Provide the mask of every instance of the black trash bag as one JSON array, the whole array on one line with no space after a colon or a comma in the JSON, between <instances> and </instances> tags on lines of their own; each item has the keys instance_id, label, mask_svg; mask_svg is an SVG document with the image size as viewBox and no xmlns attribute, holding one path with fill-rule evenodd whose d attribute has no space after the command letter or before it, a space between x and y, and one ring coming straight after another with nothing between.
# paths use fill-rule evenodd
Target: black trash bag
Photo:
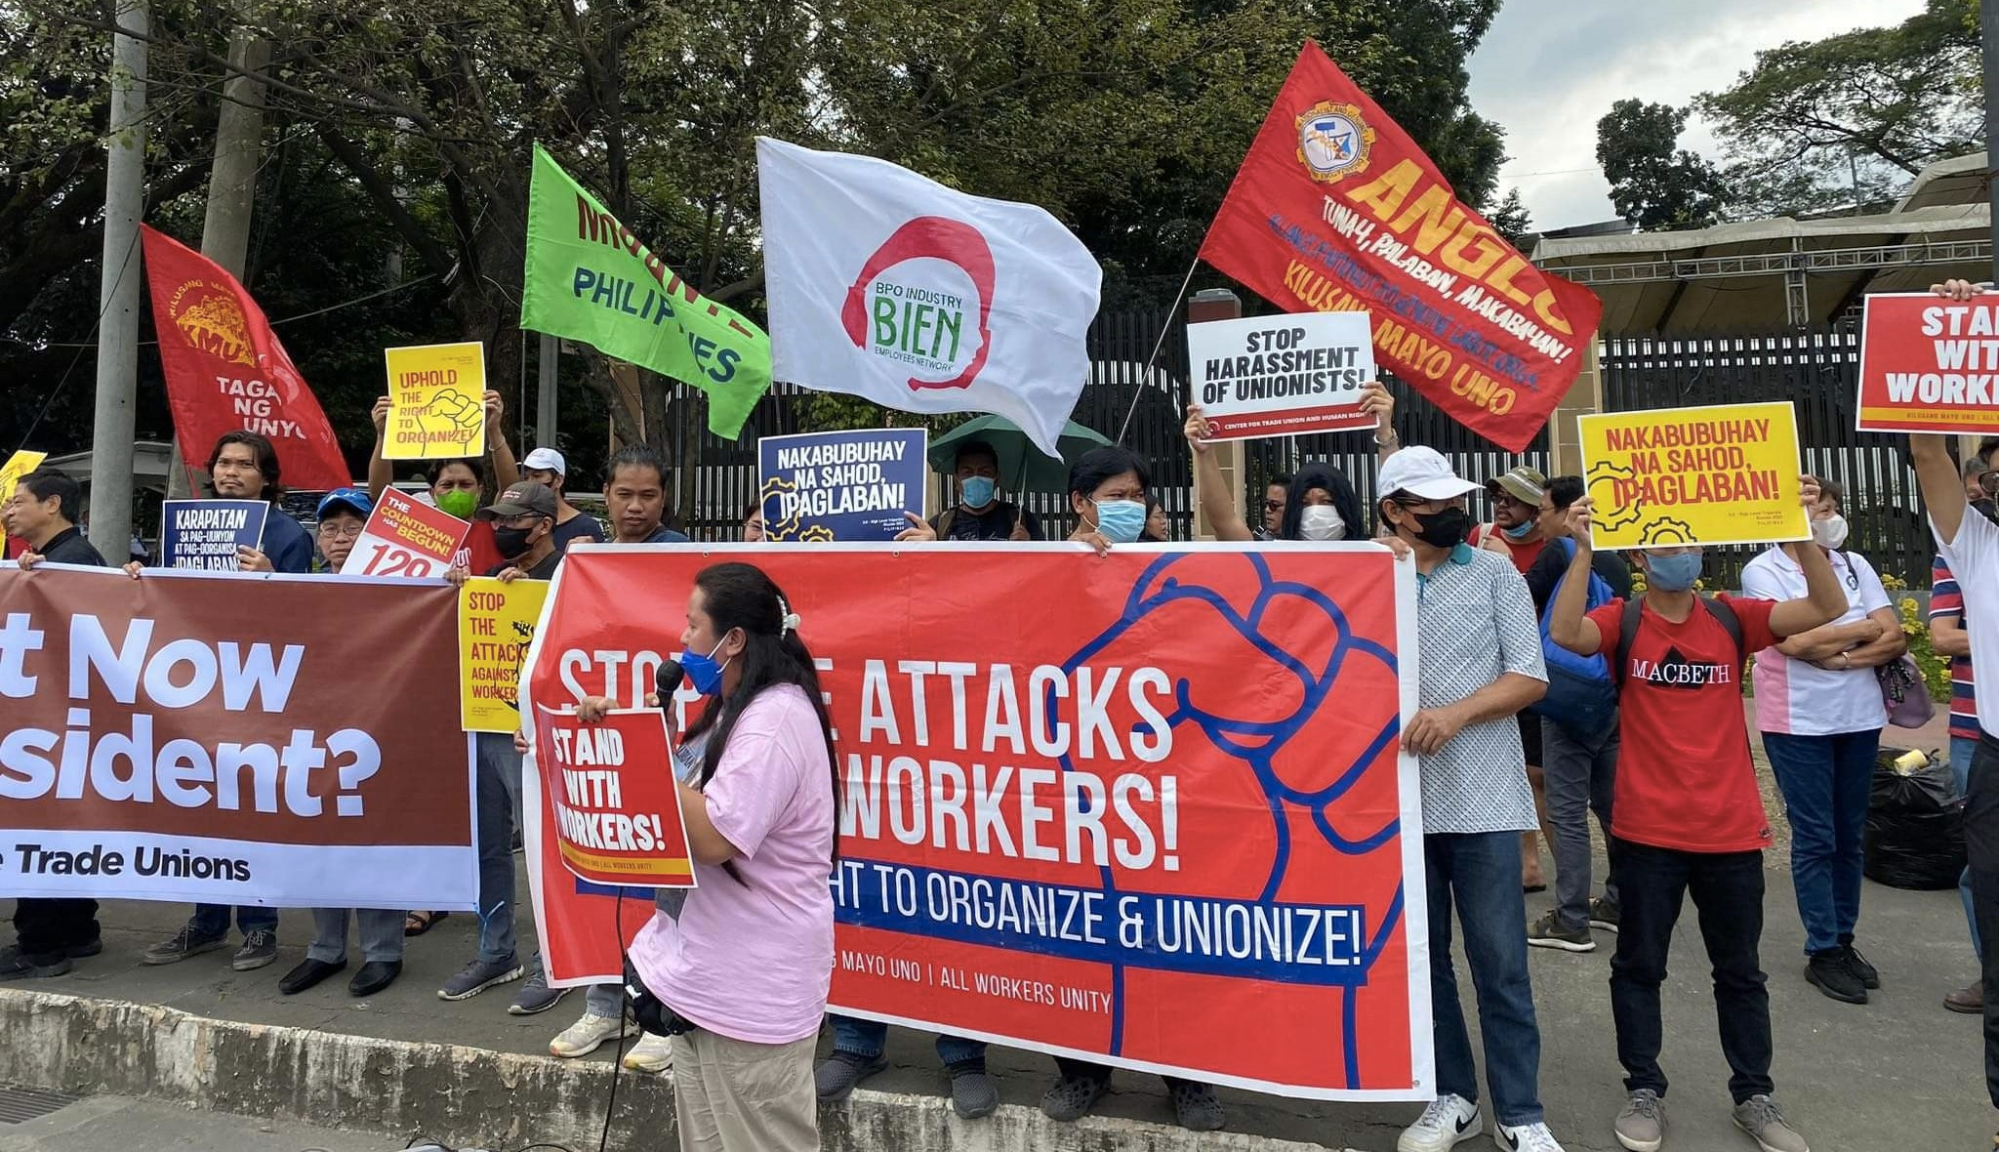
<instances>
[{"instance_id":1,"label":"black trash bag","mask_svg":"<svg viewBox=\"0 0 1999 1152\"><path fill-rule=\"evenodd\" d=\"M1925 766L1906 776L1895 771L1892 764L1903 750L1883 748L1873 775L1870 806L1864 837L1864 875L1878 883L1903 889L1932 890L1955 887L1966 864L1962 798L1958 796L1948 764L1929 756Z\"/></svg>"}]
</instances>

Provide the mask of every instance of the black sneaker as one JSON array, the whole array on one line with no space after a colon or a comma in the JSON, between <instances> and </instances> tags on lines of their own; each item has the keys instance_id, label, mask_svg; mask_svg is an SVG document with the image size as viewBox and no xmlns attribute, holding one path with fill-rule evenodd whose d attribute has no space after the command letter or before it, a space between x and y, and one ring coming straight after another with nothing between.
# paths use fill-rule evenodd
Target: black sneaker
<instances>
[{"instance_id":1,"label":"black sneaker","mask_svg":"<svg viewBox=\"0 0 1999 1152\"><path fill-rule=\"evenodd\" d=\"M1588 913L1591 927L1613 933L1619 930L1621 910L1619 903L1606 897L1599 897L1590 899Z\"/></svg>"},{"instance_id":2,"label":"black sneaker","mask_svg":"<svg viewBox=\"0 0 1999 1152\"><path fill-rule=\"evenodd\" d=\"M815 1089L818 1099L828 1102L844 1101L861 1081L887 1068L887 1061L879 1056L867 1057L852 1053L836 1051L815 1069Z\"/></svg>"},{"instance_id":3,"label":"black sneaker","mask_svg":"<svg viewBox=\"0 0 1999 1152\"><path fill-rule=\"evenodd\" d=\"M21 951L18 946L10 945L0 950L0 980L8 980L38 978L50 978L66 974L74 968L73 960L65 953L31 956Z\"/></svg>"},{"instance_id":4,"label":"black sneaker","mask_svg":"<svg viewBox=\"0 0 1999 1152\"><path fill-rule=\"evenodd\" d=\"M1807 970L1807 980L1829 997L1846 1003L1863 1004L1868 1002L1867 988L1846 961L1844 950L1838 949L1813 955L1810 959Z\"/></svg>"},{"instance_id":5,"label":"black sneaker","mask_svg":"<svg viewBox=\"0 0 1999 1152\"><path fill-rule=\"evenodd\" d=\"M259 929L249 932L241 949L237 951L232 959L232 969L239 972L246 972L267 966L275 961L277 954L277 937L275 931Z\"/></svg>"},{"instance_id":6,"label":"black sneaker","mask_svg":"<svg viewBox=\"0 0 1999 1152\"><path fill-rule=\"evenodd\" d=\"M952 1108L960 1116L967 1119L978 1119L992 1114L998 1107L1000 1099L997 1089L981 1060L950 1068Z\"/></svg>"},{"instance_id":7,"label":"black sneaker","mask_svg":"<svg viewBox=\"0 0 1999 1152\"><path fill-rule=\"evenodd\" d=\"M1585 953L1594 951L1596 946L1588 927L1571 928L1563 924L1557 911L1551 910L1534 920L1528 929L1527 942L1532 947L1559 949L1575 953Z\"/></svg>"},{"instance_id":8,"label":"black sneaker","mask_svg":"<svg viewBox=\"0 0 1999 1152\"><path fill-rule=\"evenodd\" d=\"M197 935L191 927L184 926L175 936L151 947L142 954L142 964L156 966L176 963L195 955L220 948L225 942L221 936L211 937Z\"/></svg>"},{"instance_id":9,"label":"black sneaker","mask_svg":"<svg viewBox=\"0 0 1999 1152\"><path fill-rule=\"evenodd\" d=\"M1850 943L1843 946L1843 958L1848 968L1867 990L1879 989L1881 985L1878 970L1870 963Z\"/></svg>"}]
</instances>

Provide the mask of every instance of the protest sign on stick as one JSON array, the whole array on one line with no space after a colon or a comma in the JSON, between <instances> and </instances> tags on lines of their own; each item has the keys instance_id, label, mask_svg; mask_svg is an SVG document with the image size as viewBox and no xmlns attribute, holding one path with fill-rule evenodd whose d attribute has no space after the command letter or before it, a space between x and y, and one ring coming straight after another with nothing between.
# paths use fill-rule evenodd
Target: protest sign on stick
<instances>
[{"instance_id":1,"label":"protest sign on stick","mask_svg":"<svg viewBox=\"0 0 1999 1152\"><path fill-rule=\"evenodd\" d=\"M561 863L579 879L598 884L629 887L693 887L694 880L664 715L658 708L614 709L597 722L583 723L572 710L558 711L537 705L536 762L543 795L547 797Z\"/></svg>"},{"instance_id":2,"label":"protest sign on stick","mask_svg":"<svg viewBox=\"0 0 1999 1152\"><path fill-rule=\"evenodd\" d=\"M523 727L518 692L519 675L535 633L550 585L544 581L522 579L504 583L496 578L476 577L468 580L460 591L458 621L460 652L460 699L461 727L468 732L514 733Z\"/></svg>"},{"instance_id":3,"label":"protest sign on stick","mask_svg":"<svg viewBox=\"0 0 1999 1152\"><path fill-rule=\"evenodd\" d=\"M1793 404L1778 402L1593 414L1578 418L1585 478L1593 505L1592 546L1605 550L1697 544L1712 545L1797 541L1811 538L1808 517L1800 502L1799 459Z\"/></svg>"},{"instance_id":4,"label":"protest sign on stick","mask_svg":"<svg viewBox=\"0 0 1999 1152\"><path fill-rule=\"evenodd\" d=\"M1875 294L1864 298L1857 425L1859 431L1957 433L1984 435L1999 432L1999 294L1987 294L1962 302L1943 299L1931 293Z\"/></svg>"},{"instance_id":5,"label":"protest sign on stick","mask_svg":"<svg viewBox=\"0 0 1999 1152\"><path fill-rule=\"evenodd\" d=\"M1186 326L1195 401L1203 407L1213 440L1230 440L1317 433L1376 426L1377 415L1359 409L1361 388L1376 375L1368 314L1344 312L1286 315L1197 323Z\"/></svg>"},{"instance_id":6,"label":"protest sign on stick","mask_svg":"<svg viewBox=\"0 0 1999 1152\"><path fill-rule=\"evenodd\" d=\"M475 342L384 348L391 405L384 431L384 459L453 459L482 456L485 452L484 397L486 390L483 343Z\"/></svg>"},{"instance_id":7,"label":"protest sign on stick","mask_svg":"<svg viewBox=\"0 0 1999 1152\"><path fill-rule=\"evenodd\" d=\"M435 504L414 498L392 488L386 488L340 570L345 574L415 578L441 577L450 567L473 525L436 508Z\"/></svg>"},{"instance_id":8,"label":"protest sign on stick","mask_svg":"<svg viewBox=\"0 0 1999 1152\"><path fill-rule=\"evenodd\" d=\"M1400 723L1415 711L1414 572L1374 544L1302 545L1252 558L1229 546L1122 546L1101 559L1067 543L940 547L831 543L813 549L642 547L573 551L558 571L522 692L531 703L568 704L588 694L639 705L684 627L673 612L632 613L631 604L684 602L699 570L720 560L752 560L781 587L820 670L844 784L832 891L836 949L830 1008L838 1013L1252 1089L1318 1098L1416 1099L1433 1097L1429 979L1416 760L1399 752ZM617 978L621 965L614 890L577 879L562 861L542 773L529 773L523 790L529 870L550 983L560 986ZM694 867L706 890L737 884Z\"/></svg>"},{"instance_id":9,"label":"protest sign on stick","mask_svg":"<svg viewBox=\"0 0 1999 1152\"><path fill-rule=\"evenodd\" d=\"M166 568L216 572L239 571L238 548L259 548L271 506L263 500L171 500L163 503L161 541L161 565Z\"/></svg>"},{"instance_id":10,"label":"protest sign on stick","mask_svg":"<svg viewBox=\"0 0 1999 1152\"><path fill-rule=\"evenodd\" d=\"M764 437L758 442L760 493L763 503L766 539L772 541L891 540L909 526L904 511L922 513L927 435L924 429L881 429Z\"/></svg>"},{"instance_id":11,"label":"protest sign on stick","mask_svg":"<svg viewBox=\"0 0 1999 1152\"><path fill-rule=\"evenodd\" d=\"M46 453L24 450L14 452L0 468L0 506L4 506L11 497L20 478L40 467ZM5 529L4 519L0 519L0 558L7 558L9 541Z\"/></svg>"}]
</instances>

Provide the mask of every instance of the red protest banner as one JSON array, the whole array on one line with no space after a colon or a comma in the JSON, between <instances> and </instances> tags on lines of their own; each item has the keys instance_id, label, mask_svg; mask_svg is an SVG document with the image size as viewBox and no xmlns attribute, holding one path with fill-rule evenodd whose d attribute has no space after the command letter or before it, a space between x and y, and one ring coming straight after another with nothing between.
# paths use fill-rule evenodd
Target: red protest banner
<instances>
[{"instance_id":1,"label":"red protest banner","mask_svg":"<svg viewBox=\"0 0 1999 1152\"><path fill-rule=\"evenodd\" d=\"M1929 293L1871 294L1864 299L1857 425L1859 431L1987 434L1999 430L1999 295L1982 296L1959 303Z\"/></svg>"},{"instance_id":2,"label":"red protest banner","mask_svg":"<svg viewBox=\"0 0 1999 1152\"><path fill-rule=\"evenodd\" d=\"M151 570L137 582L114 570L0 571L0 848L8 894L289 906L476 909L471 743L451 722L456 696L455 590L313 576L205 574Z\"/></svg>"},{"instance_id":3,"label":"red protest banner","mask_svg":"<svg viewBox=\"0 0 1999 1152\"><path fill-rule=\"evenodd\" d=\"M161 358L175 430L185 448L191 473L200 468L211 445L228 431L247 430L266 436L275 446L285 486L301 490L328 490L350 484L350 474L336 438L314 394L300 376L256 302L232 276L210 260L151 227L142 225L144 251Z\"/></svg>"},{"instance_id":4,"label":"red protest banner","mask_svg":"<svg viewBox=\"0 0 1999 1152\"><path fill-rule=\"evenodd\" d=\"M1455 193L1423 151L1313 43L1307 42L1255 140L1199 252L1200 257L1287 311L1369 311L1377 360L1466 426L1511 451L1524 451L1576 379L1601 315L1601 303L1588 290L1535 268Z\"/></svg>"},{"instance_id":5,"label":"red protest banner","mask_svg":"<svg viewBox=\"0 0 1999 1152\"><path fill-rule=\"evenodd\" d=\"M613 710L597 722L581 722L574 712L536 706L536 757L542 793L547 799L558 852L564 866L579 879L602 885L641 887L693 887L694 882L664 716L657 708Z\"/></svg>"},{"instance_id":6,"label":"red protest banner","mask_svg":"<svg viewBox=\"0 0 1999 1152\"><path fill-rule=\"evenodd\" d=\"M472 524L410 497L391 487L385 489L342 567L343 574L394 576L420 578L444 575L472 529Z\"/></svg>"},{"instance_id":7,"label":"red protest banner","mask_svg":"<svg viewBox=\"0 0 1999 1152\"><path fill-rule=\"evenodd\" d=\"M1324 545L1256 556L1204 546L1122 547L1103 559L1070 544L905 548L837 543L806 546L590 549L572 553L558 572L522 685L536 705L568 704L586 693L638 703L679 641L676 612L631 613L630 604L678 605L703 567L724 560L754 562L781 586L820 667L843 771L832 1008L842 1013L1281 1094L1335 1099L1422 1099L1434 1094L1416 764L1398 751L1400 717L1414 711L1414 579L1375 544ZM537 921L552 984L611 979L619 973L617 890L573 879L561 861L551 808L530 772L524 798ZM628 906L621 917L628 937L644 925ZM967 613L987 623L967 639Z\"/></svg>"}]
</instances>

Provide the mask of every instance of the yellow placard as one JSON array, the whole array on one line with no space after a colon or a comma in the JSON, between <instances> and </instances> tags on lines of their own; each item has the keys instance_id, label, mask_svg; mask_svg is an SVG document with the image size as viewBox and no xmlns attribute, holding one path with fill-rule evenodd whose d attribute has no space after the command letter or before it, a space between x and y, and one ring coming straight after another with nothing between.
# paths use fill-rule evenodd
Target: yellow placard
<instances>
[{"instance_id":1,"label":"yellow placard","mask_svg":"<svg viewBox=\"0 0 1999 1152\"><path fill-rule=\"evenodd\" d=\"M472 578L460 589L459 603L461 726L467 732L515 733L521 726L518 696L519 672L531 646L549 585L546 581L520 579L506 584L495 578Z\"/></svg>"},{"instance_id":2,"label":"yellow placard","mask_svg":"<svg viewBox=\"0 0 1999 1152\"><path fill-rule=\"evenodd\" d=\"M457 343L384 349L391 405L384 431L384 459L451 459L484 455L484 396L486 388L482 343L476 342Z\"/></svg>"},{"instance_id":3,"label":"yellow placard","mask_svg":"<svg viewBox=\"0 0 1999 1152\"><path fill-rule=\"evenodd\" d=\"M46 453L26 450L14 452L0 468L0 507L11 498L18 481L24 476L38 468L46 458ZM7 555L7 540L4 519L0 519L0 559Z\"/></svg>"},{"instance_id":4,"label":"yellow placard","mask_svg":"<svg viewBox=\"0 0 1999 1152\"><path fill-rule=\"evenodd\" d=\"M1584 415L1578 419L1583 465L1593 512L1593 547L1610 550L1695 543L1706 545L1795 541L1810 538L1809 517L1800 502L1799 454L1793 404L1774 402Z\"/></svg>"}]
</instances>

